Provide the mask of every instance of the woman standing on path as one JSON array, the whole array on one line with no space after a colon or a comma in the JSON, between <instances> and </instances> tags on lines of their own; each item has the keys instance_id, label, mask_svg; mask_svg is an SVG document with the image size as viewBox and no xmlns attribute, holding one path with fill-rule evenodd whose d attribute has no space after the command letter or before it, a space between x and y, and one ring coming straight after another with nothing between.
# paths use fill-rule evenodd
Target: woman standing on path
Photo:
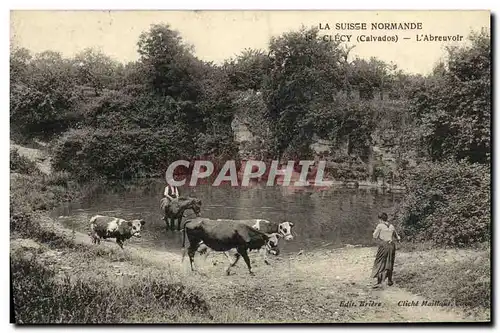
<instances>
[{"instance_id":1,"label":"woman standing on path","mask_svg":"<svg viewBox=\"0 0 500 333\"><path fill-rule=\"evenodd\" d=\"M379 288L387 276L389 286L393 285L392 277L394 264L396 247L394 241L401 240L393 225L388 222L388 217L386 213L381 213L379 216L379 222L373 234L373 237L379 245L372 271L372 278L377 278L377 284L372 287L375 288Z\"/></svg>"}]
</instances>

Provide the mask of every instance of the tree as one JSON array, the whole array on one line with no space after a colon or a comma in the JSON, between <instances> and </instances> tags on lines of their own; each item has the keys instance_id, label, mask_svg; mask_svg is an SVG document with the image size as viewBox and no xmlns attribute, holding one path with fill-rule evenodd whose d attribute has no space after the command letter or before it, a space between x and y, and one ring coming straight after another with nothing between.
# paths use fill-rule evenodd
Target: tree
<instances>
[{"instance_id":1,"label":"tree","mask_svg":"<svg viewBox=\"0 0 500 333\"><path fill-rule=\"evenodd\" d=\"M232 86L226 71L212 63L204 63L202 68L203 72L202 78L200 81L200 101L198 105L203 121L203 128L196 138L197 156L205 155L218 159L224 158L233 158L236 154L236 147L234 143L233 132L231 127L231 123L234 113L230 91Z\"/></svg>"},{"instance_id":2,"label":"tree","mask_svg":"<svg viewBox=\"0 0 500 333\"><path fill-rule=\"evenodd\" d=\"M175 126L175 131L183 133L183 138L190 143L184 146L188 152L194 154L194 148L198 133L205 131L205 125L199 103L202 92L201 83L205 65L192 54L193 48L183 41L179 33L166 25L152 25L148 31L141 34L138 42L139 62L130 69L138 70L131 78L141 79L145 88L141 94L143 112L152 112L151 115L157 118L151 119L157 125L171 128Z\"/></svg>"},{"instance_id":3,"label":"tree","mask_svg":"<svg viewBox=\"0 0 500 333\"><path fill-rule=\"evenodd\" d=\"M447 62L426 79L425 83L416 89L412 97L410 110L419 121L422 134L420 138L422 147L432 160L444 160L451 157L457 160L466 159L471 162L489 163L491 156L490 130L491 122L491 88L490 84L491 72L491 53L489 32L484 31L470 35L471 46L448 48L448 58Z\"/></svg>"},{"instance_id":4,"label":"tree","mask_svg":"<svg viewBox=\"0 0 500 333\"><path fill-rule=\"evenodd\" d=\"M47 139L63 131L80 119L78 112L74 107L80 97L75 84L75 72L71 62L62 58L58 52L46 51L35 55L29 62L23 62L18 59L30 59L25 52L21 53L23 57L15 56L11 58L11 66L17 74L24 72L11 83L10 104L10 120L15 132L26 137L39 137Z\"/></svg>"},{"instance_id":5,"label":"tree","mask_svg":"<svg viewBox=\"0 0 500 333\"><path fill-rule=\"evenodd\" d=\"M28 71L29 64L32 59L32 55L31 55L30 51L25 48L13 48L10 53L10 80L11 84L20 82L25 81Z\"/></svg>"},{"instance_id":6,"label":"tree","mask_svg":"<svg viewBox=\"0 0 500 333\"><path fill-rule=\"evenodd\" d=\"M308 154L309 144L314 134L314 124L309 121L304 121L308 114L316 112L315 107L333 102L336 90L342 85L342 70L341 61L342 53L337 43L324 41L318 37L319 31L315 28L309 29L303 28L298 31L286 33L279 37L271 39L269 50L270 70L263 87L264 96L267 106L266 118L270 122L274 140L274 154L280 157L289 146L292 152L301 155Z\"/></svg>"},{"instance_id":7,"label":"tree","mask_svg":"<svg viewBox=\"0 0 500 333\"><path fill-rule=\"evenodd\" d=\"M417 87L422 85L424 81L424 77L419 74L410 74L403 72L405 71L395 69L394 73L391 76L390 85L387 87L389 92L389 98L393 100L396 99L403 100L407 100L411 98L413 93Z\"/></svg>"},{"instance_id":8,"label":"tree","mask_svg":"<svg viewBox=\"0 0 500 333\"><path fill-rule=\"evenodd\" d=\"M142 33L139 38L138 45L138 51L140 55L140 60L144 74L144 79L154 93L160 97L170 96L176 99L197 101L199 94L199 86L198 82L201 64L192 54L193 47L185 43L178 32L171 29L169 25L152 25L149 31Z\"/></svg>"},{"instance_id":9,"label":"tree","mask_svg":"<svg viewBox=\"0 0 500 333\"><path fill-rule=\"evenodd\" d=\"M236 59L231 59L225 63L225 68L228 74L229 80L232 85L234 90L247 91L245 90L252 89L256 91L261 89L265 78L269 71L270 61L268 55L261 50L245 49L241 54L236 57Z\"/></svg>"},{"instance_id":10,"label":"tree","mask_svg":"<svg viewBox=\"0 0 500 333\"><path fill-rule=\"evenodd\" d=\"M118 80L117 76L120 65L115 61L101 52L90 48L88 48L76 55L74 59L78 74L77 78L80 85L86 85L92 87L96 96L99 96L105 88L110 89Z\"/></svg>"},{"instance_id":11,"label":"tree","mask_svg":"<svg viewBox=\"0 0 500 333\"><path fill-rule=\"evenodd\" d=\"M373 57L368 61L357 58L350 64L352 73L350 76L350 83L358 88L361 99L369 100L374 98L375 90L383 91L385 89L390 85L392 78L391 73L395 67Z\"/></svg>"}]
</instances>

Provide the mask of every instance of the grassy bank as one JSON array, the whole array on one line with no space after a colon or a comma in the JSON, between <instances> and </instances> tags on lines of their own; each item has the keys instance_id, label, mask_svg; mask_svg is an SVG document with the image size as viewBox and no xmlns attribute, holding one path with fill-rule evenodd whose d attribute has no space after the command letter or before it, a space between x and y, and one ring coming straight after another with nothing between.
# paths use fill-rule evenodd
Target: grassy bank
<instances>
[{"instance_id":1,"label":"grassy bank","mask_svg":"<svg viewBox=\"0 0 500 333\"><path fill-rule=\"evenodd\" d=\"M11 265L17 323L116 323L139 322L196 322L212 320L208 304L195 292L167 274L156 271L149 271L136 275L118 275L113 267L113 262L119 263L123 259L123 255L114 251L98 250L81 247L71 249L63 247L49 249L38 243L24 239L12 242Z\"/></svg>"},{"instance_id":2,"label":"grassy bank","mask_svg":"<svg viewBox=\"0 0 500 333\"><path fill-rule=\"evenodd\" d=\"M489 245L483 244L482 246L472 249L463 250L449 249L428 249L423 251L401 252L397 255L399 266L396 272L398 284L411 292L425 297L430 300L455 302L459 307L463 307L468 314L484 318L491 308L491 266Z\"/></svg>"}]
</instances>

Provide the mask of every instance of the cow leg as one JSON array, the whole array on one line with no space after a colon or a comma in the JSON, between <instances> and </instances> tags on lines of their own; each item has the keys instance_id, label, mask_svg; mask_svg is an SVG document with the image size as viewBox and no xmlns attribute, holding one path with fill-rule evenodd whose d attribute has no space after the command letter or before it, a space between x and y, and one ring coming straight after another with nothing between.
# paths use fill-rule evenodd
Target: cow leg
<instances>
[{"instance_id":1,"label":"cow leg","mask_svg":"<svg viewBox=\"0 0 500 333\"><path fill-rule=\"evenodd\" d=\"M263 248L265 249L259 249L258 251L262 256L264 262L268 265L270 265L270 264L267 257L267 248Z\"/></svg>"},{"instance_id":2,"label":"cow leg","mask_svg":"<svg viewBox=\"0 0 500 333\"><path fill-rule=\"evenodd\" d=\"M204 257L205 256L204 260L206 261L207 260L210 253L208 247L205 251Z\"/></svg>"},{"instance_id":3,"label":"cow leg","mask_svg":"<svg viewBox=\"0 0 500 333\"><path fill-rule=\"evenodd\" d=\"M229 252L224 251L223 253L226 258L230 264L231 266L233 263L233 262L230 257L228 253ZM236 254L234 255L239 257L239 254Z\"/></svg>"},{"instance_id":4,"label":"cow leg","mask_svg":"<svg viewBox=\"0 0 500 333\"><path fill-rule=\"evenodd\" d=\"M238 252L243 258L244 259L247 266L249 270L250 275L254 275L254 273L252 271L250 261L246 248L237 248Z\"/></svg>"},{"instance_id":5,"label":"cow leg","mask_svg":"<svg viewBox=\"0 0 500 333\"><path fill-rule=\"evenodd\" d=\"M235 254L235 258L234 262L231 263L231 261L229 257L225 251L226 256L230 262L230 264L226 271L226 274L229 275L230 275L230 269L236 265L236 264L239 260L241 255L238 253Z\"/></svg>"},{"instance_id":6,"label":"cow leg","mask_svg":"<svg viewBox=\"0 0 500 333\"><path fill-rule=\"evenodd\" d=\"M117 238L116 241L116 242L121 248L122 250L123 248L123 242L121 238Z\"/></svg>"},{"instance_id":7,"label":"cow leg","mask_svg":"<svg viewBox=\"0 0 500 333\"><path fill-rule=\"evenodd\" d=\"M194 257L199 246L199 242L192 242L194 243L190 243L190 245L188 249L188 254L190 261L190 266L192 271L195 271Z\"/></svg>"},{"instance_id":8,"label":"cow leg","mask_svg":"<svg viewBox=\"0 0 500 333\"><path fill-rule=\"evenodd\" d=\"M89 234L89 235L91 239L93 244L96 244L100 238L98 234L94 231L91 231Z\"/></svg>"},{"instance_id":9,"label":"cow leg","mask_svg":"<svg viewBox=\"0 0 500 333\"><path fill-rule=\"evenodd\" d=\"M167 215L163 215L163 220L165 223L165 227L167 230L168 232L168 219Z\"/></svg>"},{"instance_id":10,"label":"cow leg","mask_svg":"<svg viewBox=\"0 0 500 333\"><path fill-rule=\"evenodd\" d=\"M177 231L180 231L181 222L182 218L182 216L178 218L177 221Z\"/></svg>"}]
</instances>

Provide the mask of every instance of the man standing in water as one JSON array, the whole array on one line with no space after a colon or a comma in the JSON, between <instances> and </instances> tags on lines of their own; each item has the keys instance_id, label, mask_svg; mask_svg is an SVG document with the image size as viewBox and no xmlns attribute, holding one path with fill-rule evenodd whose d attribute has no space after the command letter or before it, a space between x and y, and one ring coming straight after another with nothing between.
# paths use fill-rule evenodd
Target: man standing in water
<instances>
[{"instance_id":1,"label":"man standing in water","mask_svg":"<svg viewBox=\"0 0 500 333\"><path fill-rule=\"evenodd\" d=\"M373 237L379 245L372 271L372 278L377 278L377 284L372 287L375 288L379 288L387 276L388 281L388 286L392 286L393 284L392 278L395 256L396 247L394 242L395 240L400 241L400 238L393 225L388 222L388 215L382 212L379 216L379 222L373 234Z\"/></svg>"}]
</instances>

